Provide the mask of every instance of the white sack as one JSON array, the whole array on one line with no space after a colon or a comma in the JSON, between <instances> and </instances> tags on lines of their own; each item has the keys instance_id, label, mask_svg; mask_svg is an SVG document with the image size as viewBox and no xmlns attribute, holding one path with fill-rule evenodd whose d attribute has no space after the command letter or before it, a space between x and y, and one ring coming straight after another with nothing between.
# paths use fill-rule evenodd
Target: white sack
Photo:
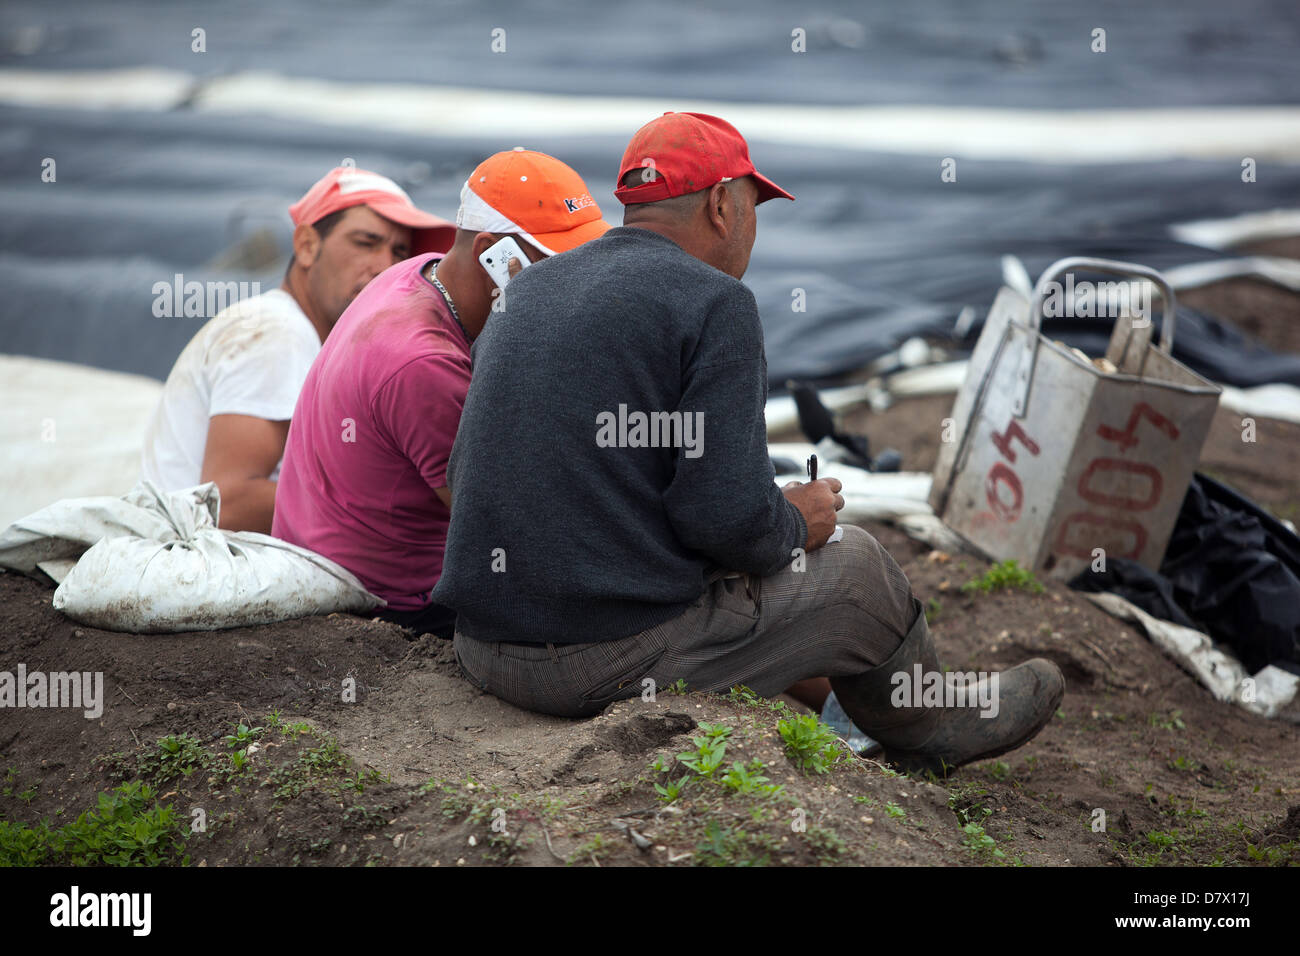
<instances>
[{"instance_id":1,"label":"white sack","mask_svg":"<svg viewBox=\"0 0 1300 956\"><path fill-rule=\"evenodd\" d=\"M323 556L263 534L218 530L219 494L212 482L174 493L162 493L149 482L142 482L122 498L103 497L61 500L15 523L0 536L0 566L30 573L39 567L62 582L54 594L53 606L78 622L103 629L144 633L203 630L252 625L338 611L363 612L386 602L370 594L350 572ZM78 559L69 572L66 567L71 559Z\"/></svg>"}]
</instances>

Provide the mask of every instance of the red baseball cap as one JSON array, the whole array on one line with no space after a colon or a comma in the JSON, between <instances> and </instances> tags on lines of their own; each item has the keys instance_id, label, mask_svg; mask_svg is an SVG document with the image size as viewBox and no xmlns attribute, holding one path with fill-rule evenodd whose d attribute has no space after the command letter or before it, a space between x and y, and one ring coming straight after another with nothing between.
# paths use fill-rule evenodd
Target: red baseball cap
<instances>
[{"instance_id":1,"label":"red baseball cap","mask_svg":"<svg viewBox=\"0 0 1300 956\"><path fill-rule=\"evenodd\" d=\"M580 175L565 163L544 153L516 147L496 154L479 164L462 187L456 225L471 232L517 233L548 256L564 252L601 235L611 226L601 219L601 212Z\"/></svg>"},{"instance_id":2,"label":"red baseball cap","mask_svg":"<svg viewBox=\"0 0 1300 956\"><path fill-rule=\"evenodd\" d=\"M636 131L624 154L614 194L624 205L653 202L694 192L747 175L753 177L758 186L758 204L777 197L793 200L794 196L757 172L749 156L747 143L736 128L721 118L701 113L667 112ZM632 187L622 185L624 177L631 171L651 168L658 175Z\"/></svg>"},{"instance_id":3,"label":"red baseball cap","mask_svg":"<svg viewBox=\"0 0 1300 956\"><path fill-rule=\"evenodd\" d=\"M456 224L418 209L404 190L386 176L353 167L341 166L335 168L311 187L301 199L289 207L289 214L295 226L305 223L312 224L337 211L359 205L365 205L384 218L412 229L412 256L430 252L446 252L452 247L456 233Z\"/></svg>"}]
</instances>

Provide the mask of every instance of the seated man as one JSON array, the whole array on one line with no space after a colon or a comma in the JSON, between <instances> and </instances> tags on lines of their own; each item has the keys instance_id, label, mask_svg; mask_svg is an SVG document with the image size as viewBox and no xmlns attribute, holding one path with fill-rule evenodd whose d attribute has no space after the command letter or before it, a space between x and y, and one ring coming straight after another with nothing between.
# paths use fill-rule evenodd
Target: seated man
<instances>
[{"instance_id":1,"label":"seated man","mask_svg":"<svg viewBox=\"0 0 1300 956\"><path fill-rule=\"evenodd\" d=\"M142 475L166 492L215 480L221 495L220 528L270 533L276 485L292 411L313 360L345 308L373 277L412 254L449 249L455 230L453 224L416 208L403 190L385 176L340 166L316 183L288 212L295 225L292 256L281 288L235 303L217 314L197 332L173 366L145 438Z\"/></svg>"},{"instance_id":2,"label":"seated man","mask_svg":"<svg viewBox=\"0 0 1300 956\"><path fill-rule=\"evenodd\" d=\"M476 685L520 707L560 716L593 716L613 701L639 696L648 677L661 689L680 679L696 690L721 692L740 683L770 697L802 679L827 676L852 721L883 745L890 760L935 773L1024 744L1052 717L1064 690L1056 665L1035 659L965 690L993 706L934 708L894 693L916 665L944 680L921 606L897 564L869 533L853 526L829 545L843 501L835 478L776 487L765 436L766 367L762 330L753 295L742 283L755 237L755 204L790 195L756 172L741 134L723 120L702 114L668 113L639 130L625 153L615 195L627 206L623 226L563 257L531 267L511 283L509 300L476 343L475 370L448 473L455 502L447 541L446 568L433 597L458 611L454 648L463 673Z\"/></svg>"},{"instance_id":3,"label":"seated man","mask_svg":"<svg viewBox=\"0 0 1300 956\"><path fill-rule=\"evenodd\" d=\"M451 637L455 613L431 603L430 593L440 577L451 498L444 478L471 373L470 348L499 302L500 291L477 257L503 237L513 236L532 262L562 252L602 234L608 228L580 176L555 158L521 148L496 154L480 164L462 188L455 243L445 257L424 254L390 268L367 287L343 315L308 376L292 420L276 501L274 535L327 556L354 573L369 590L389 602L382 616L415 631Z\"/></svg>"}]
</instances>

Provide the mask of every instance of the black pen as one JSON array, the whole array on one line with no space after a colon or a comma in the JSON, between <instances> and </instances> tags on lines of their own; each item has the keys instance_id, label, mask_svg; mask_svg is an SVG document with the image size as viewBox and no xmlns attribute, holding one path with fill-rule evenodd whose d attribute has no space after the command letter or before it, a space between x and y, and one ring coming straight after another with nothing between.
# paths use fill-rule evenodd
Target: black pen
<instances>
[{"instance_id":1,"label":"black pen","mask_svg":"<svg viewBox=\"0 0 1300 956\"><path fill-rule=\"evenodd\" d=\"M817 481L817 457L814 453L808 460L807 464L807 468L810 479L810 481Z\"/></svg>"}]
</instances>

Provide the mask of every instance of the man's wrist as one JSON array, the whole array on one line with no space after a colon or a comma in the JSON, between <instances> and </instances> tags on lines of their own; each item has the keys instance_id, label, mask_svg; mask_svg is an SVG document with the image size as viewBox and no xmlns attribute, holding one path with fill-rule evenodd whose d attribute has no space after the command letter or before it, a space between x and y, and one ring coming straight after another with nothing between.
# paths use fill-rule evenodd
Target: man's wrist
<instances>
[{"instance_id":1,"label":"man's wrist","mask_svg":"<svg viewBox=\"0 0 1300 956\"><path fill-rule=\"evenodd\" d=\"M794 542L790 548L792 558L794 549L803 549L807 547L808 539L808 530L806 521L801 511L786 497L786 502L794 514L796 530Z\"/></svg>"}]
</instances>

